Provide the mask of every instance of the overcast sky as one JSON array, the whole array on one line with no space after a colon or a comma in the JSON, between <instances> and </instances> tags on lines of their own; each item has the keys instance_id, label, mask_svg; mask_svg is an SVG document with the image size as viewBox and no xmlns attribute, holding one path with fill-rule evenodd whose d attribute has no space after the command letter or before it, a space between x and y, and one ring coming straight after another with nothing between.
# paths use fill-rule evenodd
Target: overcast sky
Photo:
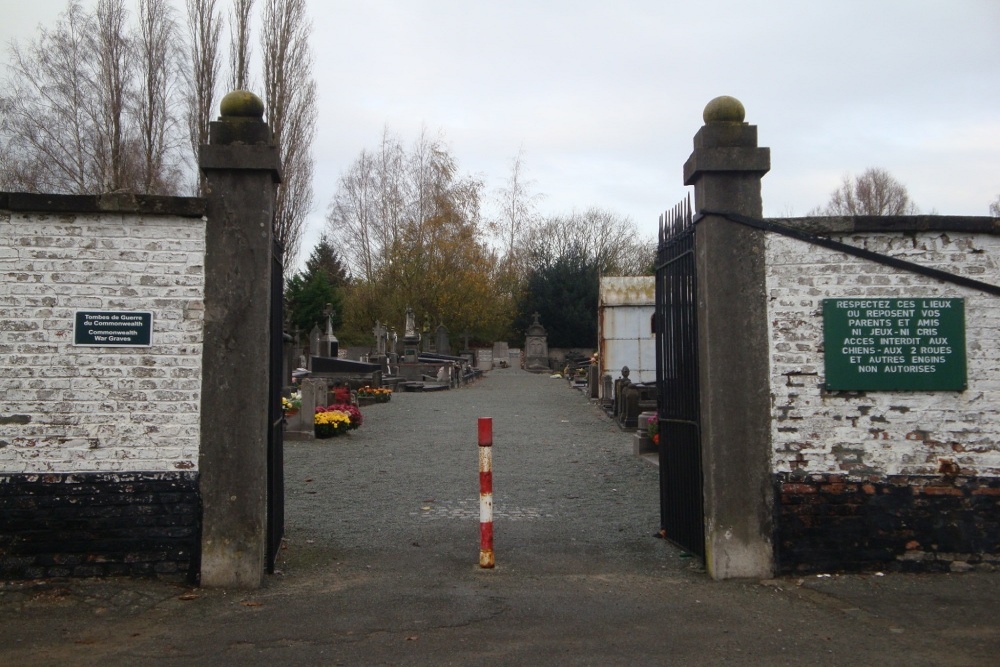
<instances>
[{"instance_id":1,"label":"overcast sky","mask_svg":"<svg viewBox=\"0 0 1000 667\"><path fill-rule=\"evenodd\" d=\"M599 205L633 218L645 235L654 235L658 215L688 194L681 173L708 100L730 94L744 102L747 122L758 126L759 145L771 148L772 170L762 180L765 216L803 215L826 202L844 177L874 166L884 168L905 185L921 213L987 215L989 205L1000 193L1000 0L713 0L709 2L658 0L349 0L310 1L319 99L319 130L315 145L315 201L302 252L307 256L319 233L338 178L363 149L376 147L385 126L409 144L423 128L442 133L463 171L481 176L490 188L500 187L520 149L544 214L557 214ZM39 23L51 25L67 0L35 0L8 4L0 31L5 46L12 37L31 36Z\"/></svg>"}]
</instances>

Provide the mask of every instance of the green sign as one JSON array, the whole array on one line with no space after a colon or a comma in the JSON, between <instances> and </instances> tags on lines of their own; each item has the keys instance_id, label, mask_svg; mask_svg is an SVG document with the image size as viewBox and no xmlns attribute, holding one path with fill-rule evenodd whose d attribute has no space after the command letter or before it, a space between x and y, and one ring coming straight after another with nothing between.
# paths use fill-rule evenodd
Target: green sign
<instances>
[{"instance_id":1,"label":"green sign","mask_svg":"<svg viewBox=\"0 0 1000 667\"><path fill-rule=\"evenodd\" d=\"M77 311L75 316L74 331L74 344L90 346L147 347L152 344L152 312L95 311Z\"/></svg>"},{"instance_id":2,"label":"green sign","mask_svg":"<svg viewBox=\"0 0 1000 667\"><path fill-rule=\"evenodd\" d=\"M841 299L824 299L823 305L826 388L830 390L916 390L929 391L966 390L967 384L964 299L915 298L897 299L865 298L845 298Z\"/></svg>"}]
</instances>

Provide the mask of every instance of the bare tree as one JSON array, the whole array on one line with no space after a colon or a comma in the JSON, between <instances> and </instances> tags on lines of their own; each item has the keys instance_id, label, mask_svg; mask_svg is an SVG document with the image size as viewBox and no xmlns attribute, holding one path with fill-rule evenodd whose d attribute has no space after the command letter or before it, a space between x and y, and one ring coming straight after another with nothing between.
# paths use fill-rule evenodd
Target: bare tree
<instances>
[{"instance_id":1,"label":"bare tree","mask_svg":"<svg viewBox=\"0 0 1000 667\"><path fill-rule=\"evenodd\" d=\"M312 178L314 165L311 149L316 123L316 86L312 76L312 56L309 45L311 24L306 14L305 0L264 0L262 11L262 28L261 40L264 68L264 101L269 124L279 151L282 167L282 182L277 191L274 229L276 239L283 244L285 265L297 256L305 218L312 206Z\"/></svg>"},{"instance_id":2,"label":"bare tree","mask_svg":"<svg viewBox=\"0 0 1000 667\"><path fill-rule=\"evenodd\" d=\"M353 273L369 283L376 278L380 262L380 253L377 244L376 218L374 200L377 190L375 179L374 158L366 151L362 151L345 173L340 176L337 190L329 206L327 220L333 238L346 247L345 259Z\"/></svg>"},{"instance_id":3,"label":"bare tree","mask_svg":"<svg viewBox=\"0 0 1000 667\"><path fill-rule=\"evenodd\" d=\"M186 0L188 29L190 38L189 51L189 68L187 72L187 118L190 143L194 156L198 155L199 147L208 143L209 123L212 117L220 68L219 44L222 24L216 9L216 0ZM204 194L204 179L199 176L196 188L198 195Z\"/></svg>"},{"instance_id":4,"label":"bare tree","mask_svg":"<svg viewBox=\"0 0 1000 667\"><path fill-rule=\"evenodd\" d=\"M92 114L94 83L92 76L94 61L88 37L93 31L91 18L77 0L71 0L52 29L41 28L37 39L23 46L15 42L11 47L10 74L4 87L6 93L3 97L6 174L4 187L29 191L79 194L98 191L102 185L95 150L95 119Z\"/></svg>"},{"instance_id":5,"label":"bare tree","mask_svg":"<svg viewBox=\"0 0 1000 667\"><path fill-rule=\"evenodd\" d=\"M1000 195L998 195L996 199L992 202L989 207L990 215L994 217L1000 217Z\"/></svg>"},{"instance_id":6,"label":"bare tree","mask_svg":"<svg viewBox=\"0 0 1000 667\"><path fill-rule=\"evenodd\" d=\"M16 162L9 147L9 137L10 124L8 111L10 104L3 96L0 96L0 190L12 190L16 179Z\"/></svg>"},{"instance_id":7,"label":"bare tree","mask_svg":"<svg viewBox=\"0 0 1000 667\"><path fill-rule=\"evenodd\" d=\"M172 99L178 73L174 45L177 40L177 29L168 0L139 0L139 33L136 42L139 83L135 114L139 129L139 140L141 151L141 164L138 171L142 192L152 194L172 194L180 191L180 169L176 158L178 121Z\"/></svg>"},{"instance_id":8,"label":"bare tree","mask_svg":"<svg viewBox=\"0 0 1000 667\"><path fill-rule=\"evenodd\" d=\"M10 74L0 92L0 143L3 147L0 172L4 188L46 192L89 193L119 190L176 194L179 181L175 149L181 139L170 106L170 88L177 48L167 0L140 0L138 29L132 24L123 0L100 0L93 14L86 12L79 1L71 0L52 29L41 28L37 37L24 46L14 43L10 50Z\"/></svg>"},{"instance_id":9,"label":"bare tree","mask_svg":"<svg viewBox=\"0 0 1000 667\"><path fill-rule=\"evenodd\" d=\"M250 90L250 69L251 47L250 43L251 31L251 17L254 0L233 0L233 4L230 14L230 67L229 90Z\"/></svg>"},{"instance_id":10,"label":"bare tree","mask_svg":"<svg viewBox=\"0 0 1000 667\"><path fill-rule=\"evenodd\" d=\"M602 275L645 275L652 265L655 248L654 240L642 238L634 222L629 218L599 207L591 207L580 213L550 217L530 231L525 240L531 263L537 267L549 265L562 258L580 255L596 266Z\"/></svg>"},{"instance_id":11,"label":"bare tree","mask_svg":"<svg viewBox=\"0 0 1000 667\"><path fill-rule=\"evenodd\" d=\"M524 152L522 148L511 162L511 168L507 181L495 194L494 198L499 214L488 222L491 231L500 242L501 251L504 257L504 267L510 278L523 276L523 241L526 235L539 224L536 204L543 196L532 192L533 181L527 179L524 158Z\"/></svg>"},{"instance_id":12,"label":"bare tree","mask_svg":"<svg viewBox=\"0 0 1000 667\"><path fill-rule=\"evenodd\" d=\"M130 41L127 34L128 15L123 0L100 0L97 5L96 20L95 49L98 67L96 79L97 87L97 152L101 166L103 191L134 190L128 179L134 173L129 164L129 120L126 114L126 108L130 94L132 58Z\"/></svg>"},{"instance_id":13,"label":"bare tree","mask_svg":"<svg viewBox=\"0 0 1000 667\"><path fill-rule=\"evenodd\" d=\"M383 274L402 238L404 222L408 218L407 203L414 187L407 166L413 162L397 137L384 127L380 144L375 151L363 150L340 179L337 190L329 206L327 220L332 236L345 245L343 256L354 274L367 283L376 282Z\"/></svg>"},{"instance_id":14,"label":"bare tree","mask_svg":"<svg viewBox=\"0 0 1000 667\"><path fill-rule=\"evenodd\" d=\"M345 247L344 257L354 274L364 281L373 282L381 279L402 254L405 245L431 252L429 240L440 231L441 221L447 220L477 227L479 223L480 195L482 184L474 178L458 176L457 163L442 139L432 137L424 130L408 151L397 137L385 128L379 147L374 151L364 150L341 177L337 190L329 207L327 219L332 237L343 240Z\"/></svg>"},{"instance_id":15,"label":"bare tree","mask_svg":"<svg viewBox=\"0 0 1000 667\"><path fill-rule=\"evenodd\" d=\"M827 205L819 211L824 214L841 216L850 215L884 216L901 215L911 215L917 213L916 207L910 199L906 188L885 170L878 168L869 168L856 178L845 176L841 187L833 192Z\"/></svg>"},{"instance_id":16,"label":"bare tree","mask_svg":"<svg viewBox=\"0 0 1000 667\"><path fill-rule=\"evenodd\" d=\"M441 138L430 135L425 128L411 146L405 149L398 138L385 129L379 147L362 152L340 179L327 216L330 236L343 243L342 258L349 263L353 277L348 304L347 326L356 334L367 329L377 319L393 321L410 305L427 322L447 322L449 327L465 328L486 335L500 335L511 317L512 299L498 288L499 260L486 244L480 217L482 181L459 173L457 161Z\"/></svg>"},{"instance_id":17,"label":"bare tree","mask_svg":"<svg viewBox=\"0 0 1000 667\"><path fill-rule=\"evenodd\" d=\"M407 167L408 159L404 148L399 139L390 132L388 127L384 127L379 148L374 157L375 183L374 237L380 250L380 266L391 258L395 249L401 241L403 225L408 216L407 203L411 187Z\"/></svg>"}]
</instances>

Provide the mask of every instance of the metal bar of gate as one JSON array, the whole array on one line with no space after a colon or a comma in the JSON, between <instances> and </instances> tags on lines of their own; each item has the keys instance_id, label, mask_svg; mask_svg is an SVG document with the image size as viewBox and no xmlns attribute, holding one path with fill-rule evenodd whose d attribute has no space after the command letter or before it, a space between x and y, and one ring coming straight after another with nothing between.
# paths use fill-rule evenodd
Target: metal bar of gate
<instances>
[{"instance_id":1,"label":"metal bar of gate","mask_svg":"<svg viewBox=\"0 0 1000 667\"><path fill-rule=\"evenodd\" d=\"M281 404L281 389L284 383L283 372L283 279L282 247L276 240L272 252L271 303L270 336L268 427L267 534L267 572L273 574L284 531L283 439L284 427L284 416Z\"/></svg>"},{"instance_id":2,"label":"metal bar of gate","mask_svg":"<svg viewBox=\"0 0 1000 667\"><path fill-rule=\"evenodd\" d=\"M661 523L665 537L693 554L704 557L704 528L697 346L697 299L694 246L694 228L689 200L680 204L661 218L656 277L657 363L661 509Z\"/></svg>"}]
</instances>

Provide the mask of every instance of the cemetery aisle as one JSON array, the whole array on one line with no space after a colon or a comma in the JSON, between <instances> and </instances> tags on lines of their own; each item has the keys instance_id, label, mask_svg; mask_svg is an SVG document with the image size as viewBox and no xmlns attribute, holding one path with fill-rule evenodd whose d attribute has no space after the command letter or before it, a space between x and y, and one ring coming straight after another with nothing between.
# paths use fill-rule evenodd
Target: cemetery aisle
<instances>
[{"instance_id":1,"label":"cemetery aisle","mask_svg":"<svg viewBox=\"0 0 1000 667\"><path fill-rule=\"evenodd\" d=\"M349 558L385 551L435 567L460 567L478 562L479 536L478 418L489 417L493 423L493 479L497 566L531 572L568 572L591 554L616 555L624 564L657 567L662 558L679 558L679 554L654 537L659 528L658 469L632 455L633 430L623 432L596 406L562 380L513 369L496 369L474 385L445 392L395 394L391 402L363 407L364 426L347 437L323 441L286 443L286 535L292 552L306 544L323 545Z\"/></svg>"}]
</instances>

